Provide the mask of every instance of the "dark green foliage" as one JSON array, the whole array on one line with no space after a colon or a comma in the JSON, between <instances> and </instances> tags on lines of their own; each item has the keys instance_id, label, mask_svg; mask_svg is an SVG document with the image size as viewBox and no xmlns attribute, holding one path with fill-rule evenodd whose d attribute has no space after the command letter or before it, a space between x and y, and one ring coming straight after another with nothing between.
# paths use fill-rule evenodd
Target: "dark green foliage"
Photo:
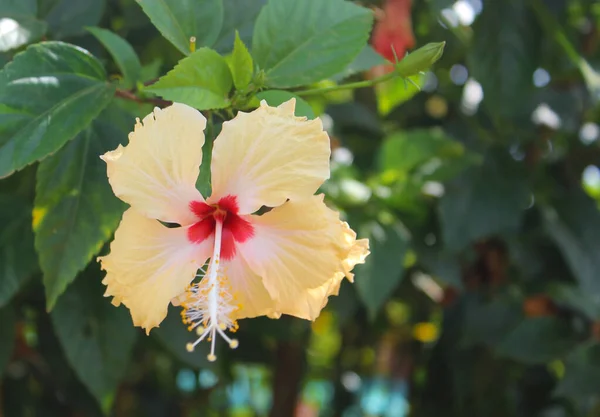
<instances>
[{"instance_id":1,"label":"dark green foliage","mask_svg":"<svg viewBox=\"0 0 600 417\"><path fill-rule=\"evenodd\" d=\"M388 63L367 41L386 1L312 0L0 0L0 416L112 417L295 416L346 417L600 417L600 117L600 7L593 0L446 0L412 1L412 9L390 25L406 35L410 19L417 45L406 58L399 52L395 73L371 69ZM240 111L252 111L262 99L272 106L296 98L296 116L321 117L332 141L331 177L320 190L361 238L370 238L368 263L355 267L354 285L346 280L314 323L290 317L241 319L236 351L217 343L218 362L207 362L208 343L188 354L184 346L196 338L180 320L180 308L171 306L167 318L148 336L133 326L127 308L113 306L106 297L96 256L105 255L126 205L113 196L100 155L126 142L137 118L177 100L200 109L207 118L206 143L197 189L209 196L211 149L222 125Z\"/></svg>"}]
</instances>

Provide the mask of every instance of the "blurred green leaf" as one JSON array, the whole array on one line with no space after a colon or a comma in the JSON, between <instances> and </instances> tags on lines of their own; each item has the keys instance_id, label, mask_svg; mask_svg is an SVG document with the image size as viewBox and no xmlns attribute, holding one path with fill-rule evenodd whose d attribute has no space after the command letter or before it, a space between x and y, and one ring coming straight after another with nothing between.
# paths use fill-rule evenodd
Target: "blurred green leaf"
<instances>
[{"instance_id":1,"label":"blurred green leaf","mask_svg":"<svg viewBox=\"0 0 600 417\"><path fill-rule=\"evenodd\" d=\"M378 111L381 116L386 116L401 104L406 102L412 98L421 91L420 88L424 85L425 79L424 75L419 74L419 75L408 77L412 82L405 79L398 78L394 78L376 85Z\"/></svg>"},{"instance_id":2,"label":"blurred green leaf","mask_svg":"<svg viewBox=\"0 0 600 417\"><path fill-rule=\"evenodd\" d=\"M110 120L98 120L59 152L41 163L38 169L34 215L35 243L44 277L48 310L52 309L58 297L75 278L112 235L124 210L124 204L114 196L106 178L106 164L98 157L107 151L115 149L121 140L125 137L125 133L115 128Z\"/></svg>"},{"instance_id":3,"label":"blurred green leaf","mask_svg":"<svg viewBox=\"0 0 600 417\"><path fill-rule=\"evenodd\" d=\"M333 81L340 81L350 76L370 69L379 65L390 65L392 64L376 52L370 45L366 45L356 57L344 70L332 77Z\"/></svg>"},{"instance_id":4,"label":"blurred green leaf","mask_svg":"<svg viewBox=\"0 0 600 417\"><path fill-rule=\"evenodd\" d=\"M232 54L229 59L228 62L231 72L235 88L239 90L246 88L252 79L254 68L252 57L249 52L246 46L240 38L238 33L236 30L236 35L234 43L234 48Z\"/></svg>"},{"instance_id":5,"label":"blurred green leaf","mask_svg":"<svg viewBox=\"0 0 600 417\"><path fill-rule=\"evenodd\" d=\"M195 341L197 337L196 333L192 331L188 331L187 326L183 324L180 314L181 308L170 306L169 311L167 316L160 326L152 331L151 335L158 339L163 346L179 360L187 365L196 369L200 369L210 367L212 363L208 361L207 356L210 351L210 343L204 342L197 345L194 351L190 353L186 349L186 344ZM227 348L229 347L224 342L223 344Z\"/></svg>"},{"instance_id":6,"label":"blurred green leaf","mask_svg":"<svg viewBox=\"0 0 600 417\"><path fill-rule=\"evenodd\" d=\"M316 82L340 72L355 59L367 42L373 19L372 14L369 10L343 0L305 0L301 2L294 0L270 0L258 16L255 27L252 46L252 54L259 67L266 72L266 86L280 88L300 86Z\"/></svg>"},{"instance_id":7,"label":"blurred green leaf","mask_svg":"<svg viewBox=\"0 0 600 417\"><path fill-rule=\"evenodd\" d=\"M589 398L597 395L600 384L600 346L596 343L588 343L573 350L568 356L565 361L565 374L556 387L555 394L561 396L565 396L585 401Z\"/></svg>"},{"instance_id":8,"label":"blurred green leaf","mask_svg":"<svg viewBox=\"0 0 600 417\"><path fill-rule=\"evenodd\" d=\"M514 328L498 346L496 351L499 355L529 364L545 363L564 356L578 343L578 337L568 322L556 317L538 317L536 318L527 318Z\"/></svg>"},{"instance_id":9,"label":"blurred green leaf","mask_svg":"<svg viewBox=\"0 0 600 417\"><path fill-rule=\"evenodd\" d=\"M105 0L79 0L75 1L69 0L40 0L40 14L48 24L50 33L53 39L62 39L78 35L85 34L85 26L96 26L100 21L105 9Z\"/></svg>"},{"instance_id":10,"label":"blurred green leaf","mask_svg":"<svg viewBox=\"0 0 600 417\"><path fill-rule=\"evenodd\" d=\"M115 308L107 298L102 297L104 289L100 283L99 269L95 266L81 276L63 295L51 314L52 324L69 362L82 383L89 389L105 412L110 409L118 383L125 374L137 333L125 308Z\"/></svg>"},{"instance_id":11,"label":"blurred green leaf","mask_svg":"<svg viewBox=\"0 0 600 417\"><path fill-rule=\"evenodd\" d=\"M455 158L462 156L465 152L464 146L460 143L455 141L445 134L443 130L438 128L430 129L418 129L406 131L400 131L393 134L384 141L379 154L379 166L382 171L391 170L397 170L403 172L409 172L419 166L435 158L439 161L439 165L442 165L441 160Z\"/></svg>"},{"instance_id":12,"label":"blurred green leaf","mask_svg":"<svg viewBox=\"0 0 600 417\"><path fill-rule=\"evenodd\" d=\"M443 250L441 244L430 247L423 245L417 248L418 261L424 268L427 271L445 285L459 289L463 289L462 274L459 258L454 254Z\"/></svg>"},{"instance_id":13,"label":"blurred green leaf","mask_svg":"<svg viewBox=\"0 0 600 417\"><path fill-rule=\"evenodd\" d=\"M543 207L545 231L554 241L560 249L578 282L581 289L592 301L594 305L600 306L600 282L597 277L600 270L600 257L596 255L600 252L600 241L597 236L600 229L600 213L595 202L580 190L575 190L557 199L552 206Z\"/></svg>"},{"instance_id":14,"label":"blurred green leaf","mask_svg":"<svg viewBox=\"0 0 600 417\"><path fill-rule=\"evenodd\" d=\"M87 126L109 103L114 93L114 87L105 81L106 75L100 63L86 51L78 47L60 42L46 42L30 46L26 51L17 55L0 73L0 178L7 176L33 162L41 159L58 150Z\"/></svg>"},{"instance_id":15,"label":"blurred green leaf","mask_svg":"<svg viewBox=\"0 0 600 417\"><path fill-rule=\"evenodd\" d=\"M533 92L533 73L536 69L539 48L537 42L538 35L534 22L531 18L527 3L520 0L509 0L501 2L491 2L484 7L482 12L475 22L474 29L477 35L473 37L473 45L467 56L469 67L473 77L483 86L483 102L491 112L505 117L518 116L529 118L533 103L530 99Z\"/></svg>"},{"instance_id":16,"label":"blurred green leaf","mask_svg":"<svg viewBox=\"0 0 600 417\"><path fill-rule=\"evenodd\" d=\"M116 34L108 30L95 27L91 27L87 30L92 33L104 46L108 50L123 74L126 88L131 88L135 86L136 82L140 80L141 69L141 64L135 51L131 45L127 41Z\"/></svg>"},{"instance_id":17,"label":"blurred green leaf","mask_svg":"<svg viewBox=\"0 0 600 417\"><path fill-rule=\"evenodd\" d=\"M229 106L230 102L228 96L233 84L231 73L225 59L213 50L206 48L201 48L189 56L183 59L168 73L157 82L145 89L166 99L186 104L201 110L223 108Z\"/></svg>"},{"instance_id":18,"label":"blurred green leaf","mask_svg":"<svg viewBox=\"0 0 600 417\"><path fill-rule=\"evenodd\" d=\"M360 228L358 233L361 238L368 238L370 243L370 254L365 264L355 266L355 285L359 297L366 306L371 318L374 319L384 303L391 295L402 279L404 270L404 258L408 250L410 236L401 224L397 223L389 225L372 222Z\"/></svg>"},{"instance_id":19,"label":"blurred green leaf","mask_svg":"<svg viewBox=\"0 0 600 417\"><path fill-rule=\"evenodd\" d=\"M454 3L453 0L428 0L429 5L433 10L436 14L443 10L443 9L452 7L453 3Z\"/></svg>"},{"instance_id":20,"label":"blurred green leaf","mask_svg":"<svg viewBox=\"0 0 600 417\"><path fill-rule=\"evenodd\" d=\"M447 185L439 205L444 243L452 250L461 250L471 242L484 237L499 233L515 233L520 226L522 216L530 198L530 194L526 183L522 165L511 159L509 154L489 153L482 166L468 169L459 177Z\"/></svg>"},{"instance_id":21,"label":"blurred green leaf","mask_svg":"<svg viewBox=\"0 0 600 417\"><path fill-rule=\"evenodd\" d=\"M547 36L553 37L557 44L561 48L572 64L578 68L580 72L593 101L596 103L600 100L600 73L593 68L590 64L576 49L555 17L550 12L551 9L556 7L556 4L545 2L538 0L531 0L529 4L533 11L537 14L539 23L544 27ZM566 9L566 3L562 6Z\"/></svg>"},{"instance_id":22,"label":"blurred green leaf","mask_svg":"<svg viewBox=\"0 0 600 417\"><path fill-rule=\"evenodd\" d=\"M262 7L266 4L266 0L223 0L224 12L224 18L220 33L214 47L218 52L231 52L235 37L235 31L239 32L240 39L247 45L250 44L255 21Z\"/></svg>"},{"instance_id":23,"label":"blurred green leaf","mask_svg":"<svg viewBox=\"0 0 600 417\"><path fill-rule=\"evenodd\" d=\"M8 306L6 307L0 308L0 379L1 379L5 368L11 357L13 352L15 342L16 330L16 318L12 307Z\"/></svg>"},{"instance_id":24,"label":"blurred green leaf","mask_svg":"<svg viewBox=\"0 0 600 417\"><path fill-rule=\"evenodd\" d=\"M47 29L47 23L37 19L37 2L34 0L3 0L0 4L0 14L3 20L2 30L0 32L0 52L11 50L33 42L41 38L45 33Z\"/></svg>"},{"instance_id":25,"label":"blurred green leaf","mask_svg":"<svg viewBox=\"0 0 600 417\"><path fill-rule=\"evenodd\" d=\"M571 284L563 284L559 283L550 286L548 290L549 294L553 301L559 304L568 306L583 313L592 320L596 320L600 319L600 296L595 290L585 291L582 286Z\"/></svg>"},{"instance_id":26,"label":"blurred green leaf","mask_svg":"<svg viewBox=\"0 0 600 417\"><path fill-rule=\"evenodd\" d=\"M0 307L5 306L29 277L38 269L37 258L33 244L33 234L31 228L32 219L31 212L31 206L14 195L0 194L0 223L2 227L0 234Z\"/></svg>"},{"instance_id":27,"label":"blurred green leaf","mask_svg":"<svg viewBox=\"0 0 600 417\"><path fill-rule=\"evenodd\" d=\"M489 302L484 302L478 297L472 296L466 300L464 315L465 319L462 334L461 346L468 347L473 345L482 344L489 347L494 347L503 341L523 320L522 307L522 303L518 300L505 295L497 297Z\"/></svg>"},{"instance_id":28,"label":"blurred green leaf","mask_svg":"<svg viewBox=\"0 0 600 417\"><path fill-rule=\"evenodd\" d=\"M224 8L222 0L138 0L138 2L153 23L166 39L170 42L185 55L190 55L190 37L196 37L196 46L212 46L216 40L223 23Z\"/></svg>"},{"instance_id":29,"label":"blurred green leaf","mask_svg":"<svg viewBox=\"0 0 600 417\"><path fill-rule=\"evenodd\" d=\"M314 119L315 117L314 113L310 105L302 98L290 92L282 90L269 90L258 93L256 97L260 100L265 100L271 106L277 106L288 101L292 98L296 98L295 116L304 116L310 119Z\"/></svg>"}]
</instances>

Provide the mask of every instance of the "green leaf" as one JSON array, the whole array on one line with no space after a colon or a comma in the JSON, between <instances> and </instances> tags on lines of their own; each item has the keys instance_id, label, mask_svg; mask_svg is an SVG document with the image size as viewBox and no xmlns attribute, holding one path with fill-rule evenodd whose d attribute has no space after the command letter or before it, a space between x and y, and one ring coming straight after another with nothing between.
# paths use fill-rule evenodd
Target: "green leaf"
<instances>
[{"instance_id":1,"label":"green leaf","mask_svg":"<svg viewBox=\"0 0 600 417\"><path fill-rule=\"evenodd\" d=\"M125 136L124 132L116 128L108 121L98 120L59 152L41 163L37 172L35 207L36 220L34 226L36 248L39 254L45 287L48 311L53 308L57 299L111 236L117 226L125 206L113 194L107 180L106 164L98 157L109 150L114 149Z\"/></svg>"},{"instance_id":2,"label":"green leaf","mask_svg":"<svg viewBox=\"0 0 600 417\"><path fill-rule=\"evenodd\" d=\"M459 289L463 289L462 273L461 269L460 260L455 254L444 251L438 241L437 244L432 247L424 245L420 245L416 248L418 261L428 273L447 286Z\"/></svg>"},{"instance_id":3,"label":"green leaf","mask_svg":"<svg viewBox=\"0 0 600 417\"><path fill-rule=\"evenodd\" d=\"M484 8L474 25L473 45L468 54L467 60L471 74L482 85L484 94L483 102L490 112L505 117L520 115L529 118L532 108L532 100L529 100L533 93L534 86L532 82L533 73L539 64L536 59L538 52L536 25L531 19L527 4L520 0L508 0L501 2L492 2Z\"/></svg>"},{"instance_id":4,"label":"green leaf","mask_svg":"<svg viewBox=\"0 0 600 417\"><path fill-rule=\"evenodd\" d=\"M185 55L190 55L190 38L195 37L197 46L212 46L220 32L223 21L224 12L222 0L137 0L152 22L156 26L163 36Z\"/></svg>"},{"instance_id":5,"label":"green leaf","mask_svg":"<svg viewBox=\"0 0 600 417\"><path fill-rule=\"evenodd\" d=\"M350 76L370 69L379 65L390 64L390 62L388 61L375 51L370 45L366 45L356 57L344 70L332 77L333 81L340 81Z\"/></svg>"},{"instance_id":6,"label":"green leaf","mask_svg":"<svg viewBox=\"0 0 600 417\"><path fill-rule=\"evenodd\" d=\"M255 21L262 7L266 4L266 0L223 0L224 12L224 18L220 33L214 47L217 51L225 53L231 51L234 41L236 32L238 32L241 39L245 44L249 44L252 39L252 35Z\"/></svg>"},{"instance_id":7,"label":"green leaf","mask_svg":"<svg viewBox=\"0 0 600 417\"><path fill-rule=\"evenodd\" d=\"M501 296L494 299L491 302L485 303L478 297L472 296L467 296L465 306L464 316L465 318L462 334L461 347L469 347L473 345L482 344L489 347L494 347L501 343L523 320L522 307L520 300L505 296Z\"/></svg>"},{"instance_id":8,"label":"green leaf","mask_svg":"<svg viewBox=\"0 0 600 417\"><path fill-rule=\"evenodd\" d=\"M207 125L205 133L205 143L203 147L202 162L196 183L196 187L203 196L210 196L212 192L211 181L211 164L212 152L214 141L220 132L222 127L222 122L215 122L211 119Z\"/></svg>"},{"instance_id":9,"label":"green leaf","mask_svg":"<svg viewBox=\"0 0 600 417\"><path fill-rule=\"evenodd\" d=\"M375 318L378 312L400 282L403 276L404 268L403 264L408 248L410 237L408 233L401 224L384 225L373 222L360 229L359 236L369 238L371 252L365 264L355 266L355 285L359 297L366 306L371 318Z\"/></svg>"},{"instance_id":10,"label":"green leaf","mask_svg":"<svg viewBox=\"0 0 600 417\"><path fill-rule=\"evenodd\" d=\"M52 324L68 361L81 381L94 396L105 412L110 409L118 383L125 374L131 351L138 333L131 324L131 319L125 307L115 308L107 298L102 297L104 289L100 282L99 272L95 266L93 270L89 270L67 290L51 314Z\"/></svg>"},{"instance_id":11,"label":"green leaf","mask_svg":"<svg viewBox=\"0 0 600 417\"><path fill-rule=\"evenodd\" d=\"M255 96L260 100L265 100L271 106L277 106L288 101L292 98L296 98L295 116L304 116L310 119L314 119L315 116L311 106L302 98L290 92L282 90L267 90L259 93Z\"/></svg>"},{"instance_id":12,"label":"green leaf","mask_svg":"<svg viewBox=\"0 0 600 417\"><path fill-rule=\"evenodd\" d=\"M41 0L40 5L40 13L48 24L50 33L53 39L60 39L85 34L85 26L97 26L101 19L106 5L105 0L79 0L75 1L69 0Z\"/></svg>"},{"instance_id":13,"label":"green leaf","mask_svg":"<svg viewBox=\"0 0 600 417\"><path fill-rule=\"evenodd\" d=\"M377 103L378 111L381 116L386 116L401 104L406 102L422 91L421 89L425 83L425 76L421 74L403 79L398 77L382 82L376 85L375 88L377 96Z\"/></svg>"},{"instance_id":14,"label":"green leaf","mask_svg":"<svg viewBox=\"0 0 600 417\"><path fill-rule=\"evenodd\" d=\"M252 79L254 68L252 58L247 48L239 36L239 34L236 30L236 35L234 43L234 48L232 54L227 62L228 62L236 89L241 90L247 87Z\"/></svg>"},{"instance_id":15,"label":"green leaf","mask_svg":"<svg viewBox=\"0 0 600 417\"><path fill-rule=\"evenodd\" d=\"M126 88L131 88L135 86L137 81L140 80L141 69L141 64L137 55L134 49L127 41L116 34L108 30L95 27L91 27L87 30L92 33L108 50L123 74Z\"/></svg>"},{"instance_id":16,"label":"green leaf","mask_svg":"<svg viewBox=\"0 0 600 417\"><path fill-rule=\"evenodd\" d=\"M152 331L151 335L157 338L163 346L182 362L196 369L206 368L211 366L211 362L207 361L207 356L210 351L210 344L206 342L198 344L192 354L186 350L186 344L195 341L197 337L195 332L188 331L187 326L183 324L180 314L181 309L171 306L167 316L158 328Z\"/></svg>"},{"instance_id":17,"label":"green leaf","mask_svg":"<svg viewBox=\"0 0 600 417\"><path fill-rule=\"evenodd\" d=\"M292 0L270 0L258 16L255 26L252 48L252 54L259 67L267 73L266 86L278 88L295 87L316 82L336 74L350 64L365 46L369 36L373 18L372 13L367 9L344 0L306 0L302 1Z\"/></svg>"},{"instance_id":18,"label":"green leaf","mask_svg":"<svg viewBox=\"0 0 600 417\"><path fill-rule=\"evenodd\" d=\"M31 228L32 219L31 206L14 195L0 194L0 223L2 227L0 234L0 307L5 306L26 281L38 268L36 255L33 243L33 234Z\"/></svg>"},{"instance_id":19,"label":"green leaf","mask_svg":"<svg viewBox=\"0 0 600 417\"><path fill-rule=\"evenodd\" d=\"M600 299L599 295L595 289L585 290L583 286L571 284L558 283L548 287L548 294L555 303L565 306L569 306L573 309L581 312L594 321L600 320Z\"/></svg>"},{"instance_id":20,"label":"green leaf","mask_svg":"<svg viewBox=\"0 0 600 417\"><path fill-rule=\"evenodd\" d=\"M13 352L15 343L16 327L15 325L16 319L14 312L11 307L5 307L0 310L0 380L1 380L3 372L11 357Z\"/></svg>"},{"instance_id":21,"label":"green leaf","mask_svg":"<svg viewBox=\"0 0 600 417\"><path fill-rule=\"evenodd\" d=\"M37 12L37 2L34 0L3 0L0 4L0 15L3 19L2 30L0 33L0 52L11 50L33 42L41 38L45 33L47 29L47 23L36 18Z\"/></svg>"},{"instance_id":22,"label":"green leaf","mask_svg":"<svg viewBox=\"0 0 600 417\"><path fill-rule=\"evenodd\" d=\"M391 170L403 172L409 172L426 163L431 162L432 159L445 160L456 158L463 156L465 152L464 146L460 143L447 136L444 131L438 128L433 128L429 129L417 129L405 131L400 131L393 134L385 140L379 154L379 166L382 171Z\"/></svg>"},{"instance_id":23,"label":"green leaf","mask_svg":"<svg viewBox=\"0 0 600 417\"><path fill-rule=\"evenodd\" d=\"M201 110L224 108L229 106L230 102L228 96L233 84L231 73L225 59L216 52L208 48L201 48L189 56L183 59L168 73L157 82L145 89L166 99L186 104Z\"/></svg>"},{"instance_id":24,"label":"green leaf","mask_svg":"<svg viewBox=\"0 0 600 417\"><path fill-rule=\"evenodd\" d=\"M600 311L600 282L597 277L600 270L600 259L597 255L600 250L600 242L598 238L598 230L600 230L600 213L595 202L579 189L557 198L553 205L543 208L544 225L546 232L554 241L560 249L579 284L581 291L587 294L598 311Z\"/></svg>"},{"instance_id":25,"label":"green leaf","mask_svg":"<svg viewBox=\"0 0 600 417\"><path fill-rule=\"evenodd\" d=\"M600 346L596 343L589 343L579 347L571 352L565 361L565 374L556 387L555 394L558 395L580 400L586 400L597 395L600 382Z\"/></svg>"},{"instance_id":26,"label":"green leaf","mask_svg":"<svg viewBox=\"0 0 600 417\"><path fill-rule=\"evenodd\" d=\"M545 363L563 356L569 352L578 342L577 336L567 322L555 317L539 317L525 319L510 332L507 336L499 345L496 351L499 355L529 364L534 364Z\"/></svg>"},{"instance_id":27,"label":"green leaf","mask_svg":"<svg viewBox=\"0 0 600 417\"><path fill-rule=\"evenodd\" d=\"M60 42L46 42L30 46L26 51L15 56L14 60L5 66L0 75L0 178L7 176L31 163L42 159L58 150L87 126L109 103L114 93L114 87L105 81L106 75L100 63L86 51L78 47Z\"/></svg>"},{"instance_id":28,"label":"green leaf","mask_svg":"<svg viewBox=\"0 0 600 417\"><path fill-rule=\"evenodd\" d=\"M521 219L530 199L530 193L526 183L522 165L516 162L507 154L493 154L489 153L481 166L468 169L459 177L447 185L439 205L444 243L452 250L460 250L475 240L495 234L502 233L516 233L521 223Z\"/></svg>"}]
</instances>

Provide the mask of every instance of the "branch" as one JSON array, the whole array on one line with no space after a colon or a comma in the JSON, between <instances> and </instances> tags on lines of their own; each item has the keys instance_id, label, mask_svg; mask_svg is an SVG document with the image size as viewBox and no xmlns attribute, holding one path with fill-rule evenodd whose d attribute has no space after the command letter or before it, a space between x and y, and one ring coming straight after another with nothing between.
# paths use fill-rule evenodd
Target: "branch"
<instances>
[{"instance_id":1,"label":"branch","mask_svg":"<svg viewBox=\"0 0 600 417\"><path fill-rule=\"evenodd\" d=\"M155 105L155 106L164 107L170 106L172 103L171 101L165 100L158 98L143 98L139 97L132 92L127 90L117 89L115 93L116 97L135 102L140 103L147 103Z\"/></svg>"}]
</instances>

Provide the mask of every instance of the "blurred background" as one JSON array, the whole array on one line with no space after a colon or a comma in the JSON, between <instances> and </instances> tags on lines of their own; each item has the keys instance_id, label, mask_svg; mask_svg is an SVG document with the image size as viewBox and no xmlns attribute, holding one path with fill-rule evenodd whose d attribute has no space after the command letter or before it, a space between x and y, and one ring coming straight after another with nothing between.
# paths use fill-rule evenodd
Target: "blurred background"
<instances>
[{"instance_id":1,"label":"blurred background","mask_svg":"<svg viewBox=\"0 0 600 417\"><path fill-rule=\"evenodd\" d=\"M206 352L187 353L184 348L191 336L180 322L177 309L148 337L132 327L127 310L113 308L104 297L99 268L93 261L62 297L51 314L47 313L30 223L36 164L0 182L0 188L20 198L0 198L0 417L52 416L179 417L227 416L255 417L571 417L600 416L600 148L600 23L600 2L592 0L383 0L357 2L375 12L376 20L369 47L357 59L354 75L342 74L318 86L372 79L393 70L379 55L391 60L429 42L446 42L443 58L429 71L408 81L396 79L371 87L304 97L316 116L320 116L332 139L332 178L321 189L361 236L370 238L372 252L365 265L357 267L355 285L346 282L314 323L291 318L242 320L239 333L240 349L220 351L217 363L206 362ZM34 0L36 13L31 19L44 25L44 39L61 39L84 47L105 61L110 75L119 73L108 54L84 26L107 27L128 40L141 58L144 81L152 80L172 68L182 55L162 37L134 0ZM225 14L247 42L263 0L230 0ZM10 62L17 51L2 13L32 1L0 0L0 65ZM136 115L147 115L153 105L123 100L120 105ZM214 47L223 54L231 52L232 35L219 38ZM133 115L124 124L133 127Z\"/></svg>"}]
</instances>

